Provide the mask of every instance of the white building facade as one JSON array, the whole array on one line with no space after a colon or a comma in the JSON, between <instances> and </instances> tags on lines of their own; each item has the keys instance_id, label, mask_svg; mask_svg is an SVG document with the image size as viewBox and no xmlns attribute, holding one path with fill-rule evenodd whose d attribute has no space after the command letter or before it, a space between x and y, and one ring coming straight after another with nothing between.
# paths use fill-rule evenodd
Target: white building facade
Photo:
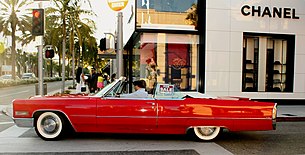
<instances>
[{"instance_id":1,"label":"white building facade","mask_svg":"<svg viewBox=\"0 0 305 155\"><path fill-rule=\"evenodd\" d=\"M289 99L301 100L305 99L305 0L206 0L206 26L205 77L205 93L218 96L243 96L255 99L282 100L291 100Z\"/></svg>"},{"instance_id":2,"label":"white building facade","mask_svg":"<svg viewBox=\"0 0 305 155\"><path fill-rule=\"evenodd\" d=\"M283 103L292 100L302 104L305 98L305 0L186 0L176 0L148 1L136 0L131 2L124 13L124 31L133 33L124 34L125 51L124 56L124 72L130 81L137 79L145 79L151 86L156 82L174 83L181 91L196 91L214 96L241 96L259 100L270 100ZM148 74L153 68L157 73L154 79Z\"/></svg>"}]
</instances>

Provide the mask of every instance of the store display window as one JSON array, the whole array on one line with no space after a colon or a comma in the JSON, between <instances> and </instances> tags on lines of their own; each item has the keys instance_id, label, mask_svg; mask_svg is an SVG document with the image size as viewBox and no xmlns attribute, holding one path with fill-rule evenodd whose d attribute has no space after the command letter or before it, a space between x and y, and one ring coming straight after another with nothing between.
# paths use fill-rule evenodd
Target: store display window
<instances>
[{"instance_id":1,"label":"store display window","mask_svg":"<svg viewBox=\"0 0 305 155\"><path fill-rule=\"evenodd\" d=\"M134 46L132 57L132 75L133 79L143 79L146 81L148 90L151 90L157 82L162 83L174 84L181 90L197 90L196 79L198 63L198 36L189 34L178 34L156 33L142 33L137 42L139 43Z\"/></svg>"},{"instance_id":2,"label":"store display window","mask_svg":"<svg viewBox=\"0 0 305 155\"><path fill-rule=\"evenodd\" d=\"M243 42L243 67L242 88L243 92L292 92L293 88L294 70L295 35L275 34L246 33L244 33Z\"/></svg>"}]
</instances>

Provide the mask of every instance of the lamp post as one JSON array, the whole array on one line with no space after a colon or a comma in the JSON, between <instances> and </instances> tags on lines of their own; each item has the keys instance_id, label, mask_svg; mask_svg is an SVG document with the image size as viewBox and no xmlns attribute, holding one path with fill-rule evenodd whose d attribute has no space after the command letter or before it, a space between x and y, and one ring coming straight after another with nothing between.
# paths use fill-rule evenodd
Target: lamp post
<instances>
[{"instance_id":1,"label":"lamp post","mask_svg":"<svg viewBox=\"0 0 305 155\"><path fill-rule=\"evenodd\" d=\"M123 70L124 72L123 67L124 67L123 64L123 16L122 12L118 12L118 25L117 30L118 28L117 34L118 38L117 39L117 53L116 57L117 59L118 69L117 73L118 77L124 76L123 75Z\"/></svg>"},{"instance_id":2,"label":"lamp post","mask_svg":"<svg viewBox=\"0 0 305 155\"><path fill-rule=\"evenodd\" d=\"M128 4L128 0L107 0L109 6L113 11L117 11L118 12L117 33L117 51L116 55L117 67L117 73L118 77L121 77L123 74L123 54L123 13L121 12L120 11L124 9L127 5Z\"/></svg>"}]
</instances>

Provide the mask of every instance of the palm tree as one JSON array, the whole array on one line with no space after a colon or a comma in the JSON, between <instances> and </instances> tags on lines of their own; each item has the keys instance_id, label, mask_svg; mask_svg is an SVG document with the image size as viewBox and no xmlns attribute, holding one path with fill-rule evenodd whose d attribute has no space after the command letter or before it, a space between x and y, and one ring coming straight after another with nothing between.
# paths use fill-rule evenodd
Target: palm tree
<instances>
[{"instance_id":1,"label":"palm tree","mask_svg":"<svg viewBox=\"0 0 305 155\"><path fill-rule=\"evenodd\" d=\"M83 38L84 40L83 48L84 46L83 57L84 61L88 63L89 64L93 64L95 68L97 65L97 50L98 52L97 46L96 39L92 36L89 37Z\"/></svg>"},{"instance_id":2,"label":"palm tree","mask_svg":"<svg viewBox=\"0 0 305 155\"><path fill-rule=\"evenodd\" d=\"M45 24L48 25L52 25L46 28L47 32L45 36L45 42L54 46L58 46L58 50L59 49L63 51L62 54L58 53L61 58L66 54L69 59L72 54L72 71L73 71L72 75L74 76L75 64L74 66L75 61L74 58L75 54L74 47L74 43L76 40L76 35L78 41L82 42L82 36L85 32L85 37L88 37L94 33L92 29L96 29L93 21L88 19L80 19L80 15L85 14L89 15L93 15L92 11L86 10L82 10L80 6L82 1L78 0L54 0L56 7L47 8L46 14L48 15L46 19L47 22L51 22L53 24ZM66 39L69 39L70 44L69 45L70 50L66 51ZM66 69L62 66L63 72ZM63 40L60 44L58 40ZM90 6L91 5L89 0L87 0ZM86 23L90 23L89 27ZM68 37L66 36L67 32L69 35ZM62 45L62 48L60 47L57 45ZM88 29L81 28L85 27ZM60 27L62 29L59 31ZM82 49L82 46L79 47Z\"/></svg>"},{"instance_id":3,"label":"palm tree","mask_svg":"<svg viewBox=\"0 0 305 155\"><path fill-rule=\"evenodd\" d=\"M11 36L12 40L12 45L11 49L12 53L11 59L13 60L12 62L12 76L15 80L16 71L15 66L16 68L16 63L14 60L16 60L16 40L17 40L16 36L16 32L21 31L23 32L21 33L26 33L26 31L30 31L31 27L29 20L30 11L31 10L27 9L28 4L31 4L26 0L1 0L0 3L0 15L1 13L0 20L0 32L2 32L4 36Z\"/></svg>"},{"instance_id":4,"label":"palm tree","mask_svg":"<svg viewBox=\"0 0 305 155\"><path fill-rule=\"evenodd\" d=\"M190 25L194 25L196 30L197 28L198 30L198 17L197 8L197 4L192 4L192 5L187 11L188 13L186 18L185 18L188 22Z\"/></svg>"},{"instance_id":5,"label":"palm tree","mask_svg":"<svg viewBox=\"0 0 305 155\"><path fill-rule=\"evenodd\" d=\"M85 18L81 19L80 16L81 15L95 15L92 11L88 10L82 10L80 6L81 5L80 1L76 1L69 9L69 17L68 17L70 25L70 50L72 53L72 70L73 84L74 87L75 83L75 76L74 78L75 72L75 56L74 43L76 39L75 40L75 35L78 37L80 53L83 53L83 41L82 37L90 37L95 29L96 29L94 21L90 20L92 19ZM89 3L90 5L90 1L88 1ZM80 67L80 62L79 65ZM88 22L88 26L87 24Z\"/></svg>"},{"instance_id":6,"label":"palm tree","mask_svg":"<svg viewBox=\"0 0 305 155\"><path fill-rule=\"evenodd\" d=\"M66 41L67 37L66 32L66 20L68 8L68 6L70 2L70 0L54 0L56 7L58 10L58 11L60 14L62 22L62 54L62 60L63 58L62 65L62 86L61 93L63 93L65 88L65 63L66 45Z\"/></svg>"},{"instance_id":7,"label":"palm tree","mask_svg":"<svg viewBox=\"0 0 305 155\"><path fill-rule=\"evenodd\" d=\"M63 41L62 29L61 24L62 26L62 20L60 19L60 15L56 14L60 11L58 9L52 8L51 7L46 9L46 21L45 28L46 32L44 36L44 40L46 45L52 45L55 52L55 53L59 55L59 65L61 65L61 55L62 55L60 51L62 51L62 39ZM59 76L61 73L61 68L59 68L58 73L59 71Z\"/></svg>"}]
</instances>

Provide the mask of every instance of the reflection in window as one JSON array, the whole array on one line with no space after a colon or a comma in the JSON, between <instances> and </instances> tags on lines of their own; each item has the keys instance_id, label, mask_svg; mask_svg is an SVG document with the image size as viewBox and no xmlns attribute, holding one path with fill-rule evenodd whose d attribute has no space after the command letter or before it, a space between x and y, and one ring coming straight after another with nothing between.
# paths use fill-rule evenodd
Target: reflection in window
<instances>
[{"instance_id":1,"label":"reflection in window","mask_svg":"<svg viewBox=\"0 0 305 155\"><path fill-rule=\"evenodd\" d=\"M245 92L292 92L293 88L294 68L294 59L295 39L295 35L266 34L248 33L244 33L243 50L243 79L242 90Z\"/></svg>"},{"instance_id":2,"label":"reflection in window","mask_svg":"<svg viewBox=\"0 0 305 155\"><path fill-rule=\"evenodd\" d=\"M138 46L134 46L133 53L133 77L139 79L143 79L146 81L148 90L152 90L156 83L164 83L173 84L181 90L196 90L197 61L198 43L198 36L196 35L175 34L153 33L143 33L140 38L139 42L142 43Z\"/></svg>"},{"instance_id":3,"label":"reflection in window","mask_svg":"<svg viewBox=\"0 0 305 155\"><path fill-rule=\"evenodd\" d=\"M197 12L197 0L164 0L160 1L152 0L137 0L137 28L162 29L189 30L193 30L197 29L197 19L198 21Z\"/></svg>"}]
</instances>

